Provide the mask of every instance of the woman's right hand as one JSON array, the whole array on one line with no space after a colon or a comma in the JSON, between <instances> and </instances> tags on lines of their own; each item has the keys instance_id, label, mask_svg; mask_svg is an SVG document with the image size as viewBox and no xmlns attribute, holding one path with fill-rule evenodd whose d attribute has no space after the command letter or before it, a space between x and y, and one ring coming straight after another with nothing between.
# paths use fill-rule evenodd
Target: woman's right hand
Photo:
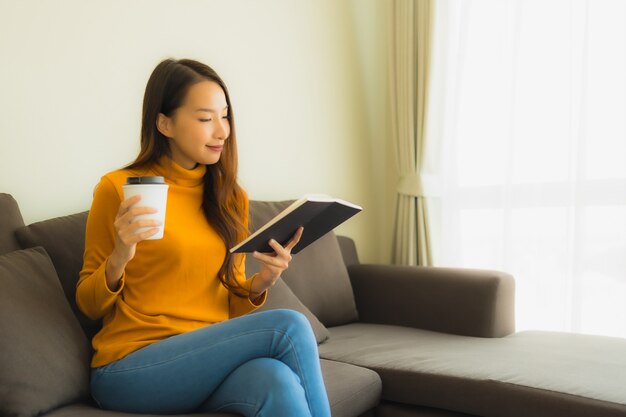
<instances>
[{"instance_id":1,"label":"woman's right hand","mask_svg":"<svg viewBox=\"0 0 626 417\"><path fill-rule=\"evenodd\" d=\"M146 214L157 213L156 208L144 206L131 207L141 199L141 195L136 195L121 202L119 209L114 222L115 232L115 245L106 268L106 278L110 288L116 288L126 265L135 255L137 243L157 233L162 222L155 220L144 220L134 221L135 217L142 214ZM136 233L138 228L153 227L140 233Z\"/></svg>"}]
</instances>

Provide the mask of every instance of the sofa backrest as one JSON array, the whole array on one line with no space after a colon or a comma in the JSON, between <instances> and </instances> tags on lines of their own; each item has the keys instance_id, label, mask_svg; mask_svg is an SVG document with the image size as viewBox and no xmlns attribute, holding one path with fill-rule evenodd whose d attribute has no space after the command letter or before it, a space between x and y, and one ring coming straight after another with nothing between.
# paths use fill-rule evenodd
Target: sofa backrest
<instances>
[{"instance_id":1,"label":"sofa backrest","mask_svg":"<svg viewBox=\"0 0 626 417\"><path fill-rule=\"evenodd\" d=\"M352 265L355 265L360 263L357 252L355 242L350 238L346 236L336 235L337 238L345 266L348 267Z\"/></svg>"},{"instance_id":2,"label":"sofa backrest","mask_svg":"<svg viewBox=\"0 0 626 417\"><path fill-rule=\"evenodd\" d=\"M20 249L20 245L16 239L14 231L20 227L24 226L24 222L16 201L10 194L0 193L0 254L8 253Z\"/></svg>"},{"instance_id":3,"label":"sofa backrest","mask_svg":"<svg viewBox=\"0 0 626 417\"><path fill-rule=\"evenodd\" d=\"M351 285L347 274L346 263L358 262L354 242L346 237L341 237L341 246L335 234L331 232L312 244L294 257L288 269L283 275L284 280L299 299L326 326L345 324L357 320L357 314ZM92 320L85 316L78 308L75 301L75 288L83 262L85 229L88 211L50 219L25 226L17 204L9 194L0 194L0 211L3 215L0 222L0 248L6 252L22 248L42 246L46 249L55 268L66 297L87 337L91 339L101 328L101 320ZM278 202L250 201L250 227L253 231L287 206L292 201ZM251 275L258 270L258 262L251 256L246 257L247 276ZM346 251L342 255L341 248Z\"/></svg>"}]
</instances>

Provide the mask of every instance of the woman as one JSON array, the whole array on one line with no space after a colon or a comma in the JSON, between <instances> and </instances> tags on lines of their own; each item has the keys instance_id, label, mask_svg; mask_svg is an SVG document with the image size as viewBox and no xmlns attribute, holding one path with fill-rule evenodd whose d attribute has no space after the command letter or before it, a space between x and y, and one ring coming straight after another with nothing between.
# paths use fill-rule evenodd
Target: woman
<instances>
[{"instance_id":1,"label":"woman","mask_svg":"<svg viewBox=\"0 0 626 417\"><path fill-rule=\"evenodd\" d=\"M243 254L232 254L227 250L248 235L248 201L246 192L237 184L237 151L233 111L226 86L211 68L197 61L166 59L157 66L149 79L144 96L140 153L132 164L103 176L95 190L87 222L84 261L76 292L77 305L91 319L104 319L101 331L94 336L91 381L92 396L101 408L128 412L166 414L205 411L233 412L246 416L301 416L330 417L330 410L321 372L316 341L309 323L300 312L282 309L248 314L264 304L268 290L288 266L291 250L300 239L302 227L284 247L272 240L273 254L253 253L261 265L260 271L246 280ZM165 226L153 220L134 220L137 215L156 212L152 207L142 207L139 196L123 200L122 186L128 176L162 175L169 186ZM157 240L145 240L158 231L160 226L164 226L164 238Z\"/></svg>"}]
</instances>

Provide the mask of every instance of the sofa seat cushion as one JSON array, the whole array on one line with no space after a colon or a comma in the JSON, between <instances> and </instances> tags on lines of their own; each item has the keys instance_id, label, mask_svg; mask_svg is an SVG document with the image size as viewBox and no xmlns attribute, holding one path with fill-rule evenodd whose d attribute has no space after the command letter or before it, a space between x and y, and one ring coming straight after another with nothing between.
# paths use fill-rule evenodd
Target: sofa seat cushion
<instances>
[{"instance_id":1,"label":"sofa seat cushion","mask_svg":"<svg viewBox=\"0 0 626 417\"><path fill-rule=\"evenodd\" d=\"M139 417L163 417L163 414L132 414L115 411L102 410L90 404L74 404L66 407L60 408L43 416L44 417ZM217 413L196 413L192 414L168 414L168 417L242 417L237 414Z\"/></svg>"},{"instance_id":2,"label":"sofa seat cushion","mask_svg":"<svg viewBox=\"0 0 626 417\"><path fill-rule=\"evenodd\" d=\"M358 317L353 291L348 273L336 235L331 231L320 238L295 255L282 276L289 287L305 306L326 326L335 326L355 322ZM255 231L291 204L294 200L270 202L250 200L250 230Z\"/></svg>"},{"instance_id":3,"label":"sofa seat cushion","mask_svg":"<svg viewBox=\"0 0 626 417\"><path fill-rule=\"evenodd\" d=\"M524 331L502 338L481 338L452 335L405 327L375 324L355 323L328 329L331 335L328 341L319 347L321 358L347 362L372 369L379 373L383 382L383 399L400 403L420 405L489 417L494 416L522 417L587 416L626 416L626 339L543 331Z\"/></svg>"},{"instance_id":4,"label":"sofa seat cushion","mask_svg":"<svg viewBox=\"0 0 626 417\"><path fill-rule=\"evenodd\" d=\"M16 251L0 256L0 416L34 416L63 405L67 405L89 396L89 343L66 301L54 268L45 250L41 246L30 249Z\"/></svg>"},{"instance_id":5,"label":"sofa seat cushion","mask_svg":"<svg viewBox=\"0 0 626 417\"><path fill-rule=\"evenodd\" d=\"M382 386L382 382L380 376L375 372L367 368L356 366L351 364L321 359L321 366L324 380L331 408L332 417L356 417L377 406L381 398Z\"/></svg>"},{"instance_id":6,"label":"sofa seat cushion","mask_svg":"<svg viewBox=\"0 0 626 417\"><path fill-rule=\"evenodd\" d=\"M84 403L80 403L60 408L43 416L44 417L139 417L161 417L164 415L146 414L134 414L121 412L111 411L100 409L92 405ZM236 414L220 413L195 413L191 414L169 414L168 417L242 417Z\"/></svg>"},{"instance_id":7,"label":"sofa seat cushion","mask_svg":"<svg viewBox=\"0 0 626 417\"><path fill-rule=\"evenodd\" d=\"M164 415L146 414L136 414L112 411L100 409L91 404L81 403L61 408L47 414L42 417L139 417L161 417ZM191 414L169 414L168 417L240 417L239 415L227 413L195 413Z\"/></svg>"},{"instance_id":8,"label":"sofa seat cushion","mask_svg":"<svg viewBox=\"0 0 626 417\"><path fill-rule=\"evenodd\" d=\"M333 417L358 417L375 407L379 403L382 387L381 379L378 374L368 369L344 363L327 360L321 360L321 366ZM83 403L64 407L45 415L45 417L133 417L138 415L103 410L96 407L92 404ZM239 415L222 413L197 413L184 415L198 417L240 417ZM151 414L141 416L148 417L157 417ZM183 415L174 415L172 417L183 417Z\"/></svg>"}]
</instances>

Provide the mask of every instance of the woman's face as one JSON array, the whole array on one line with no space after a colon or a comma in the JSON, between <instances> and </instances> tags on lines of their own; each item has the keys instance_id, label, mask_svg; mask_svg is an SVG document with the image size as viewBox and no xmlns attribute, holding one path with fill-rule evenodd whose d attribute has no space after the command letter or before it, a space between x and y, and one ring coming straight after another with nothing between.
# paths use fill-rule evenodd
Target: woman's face
<instances>
[{"instance_id":1,"label":"woman's face","mask_svg":"<svg viewBox=\"0 0 626 417\"><path fill-rule=\"evenodd\" d=\"M182 106L177 109L171 118L159 113L157 123L158 130L169 138L172 157L175 162L186 169L193 169L198 163L207 165L218 163L225 141L230 134L230 122L227 118L228 112L226 98L223 90L218 84L212 81L203 81L193 85L189 90Z\"/></svg>"}]
</instances>

